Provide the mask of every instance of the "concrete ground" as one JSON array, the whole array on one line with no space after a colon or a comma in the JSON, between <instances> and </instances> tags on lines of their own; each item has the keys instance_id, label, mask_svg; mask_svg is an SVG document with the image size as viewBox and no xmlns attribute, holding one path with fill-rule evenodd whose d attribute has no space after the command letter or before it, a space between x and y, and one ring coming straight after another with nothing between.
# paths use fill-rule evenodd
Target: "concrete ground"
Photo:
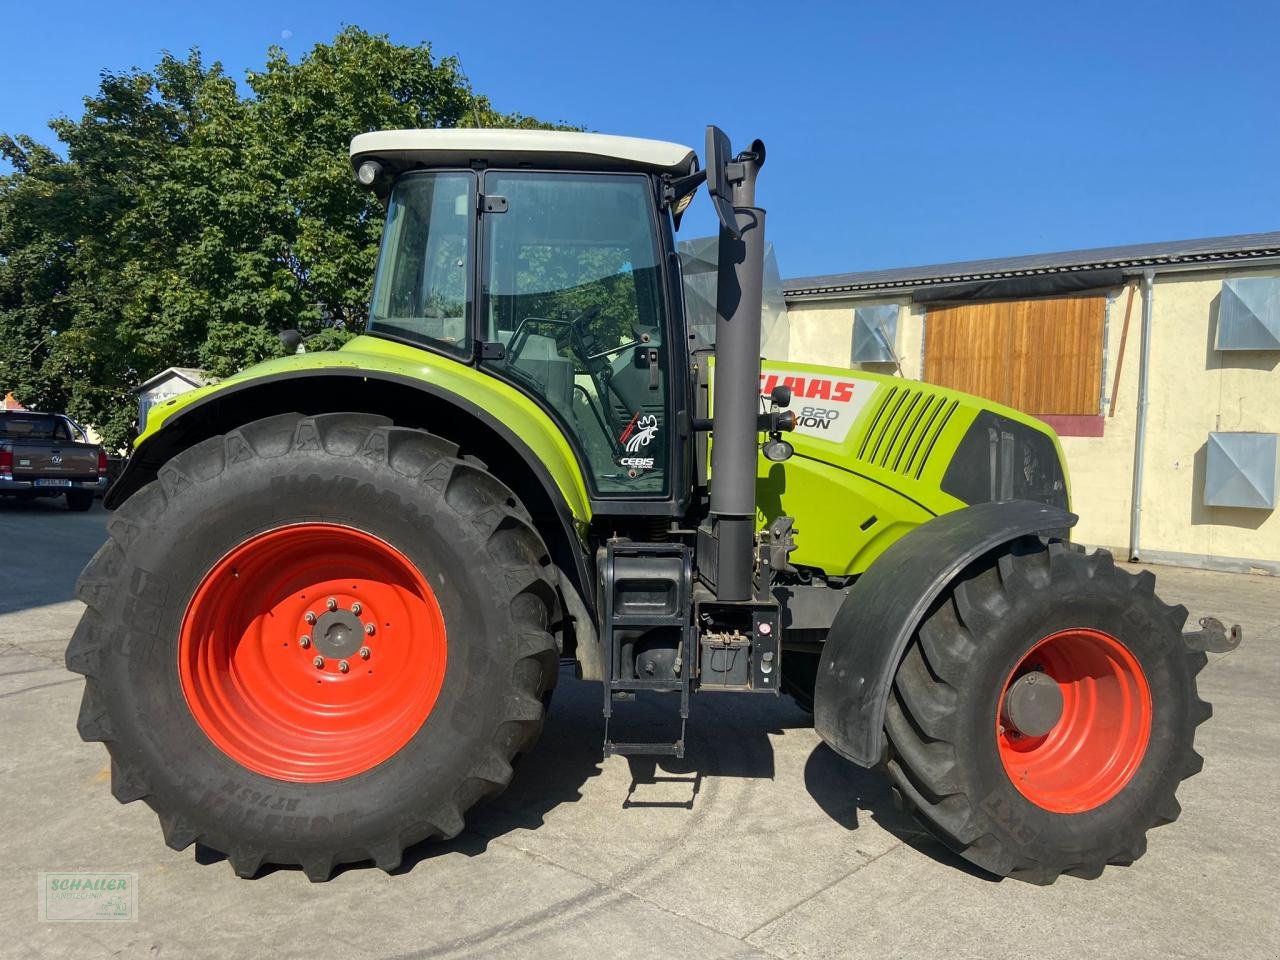
<instances>
[{"instance_id":1,"label":"concrete ground","mask_svg":"<svg viewBox=\"0 0 1280 960\"><path fill-rule=\"evenodd\" d=\"M1216 712L1197 737L1205 771L1182 786L1183 818L1152 833L1146 858L1089 882L1065 878L1047 889L976 875L893 809L883 779L843 761L821 744L802 713L786 699L712 694L695 698L688 760L659 764L600 759L599 687L564 678L538 749L522 761L508 793L471 815L466 832L450 844L417 847L395 877L371 868L348 868L326 885L311 885L298 871L279 869L243 882L213 852L168 850L146 805L119 806L110 795L107 757L101 745L81 743L74 729L82 682L62 667L63 650L82 609L71 593L76 574L103 538L104 511L72 515L57 504L0 504L0 785L3 928L0 955L15 957L449 957L990 957L1280 957L1280 821L1274 809L1280 781L1280 711L1274 689L1280 670L1280 580L1156 567L1163 597L1244 625L1246 643L1233 653L1212 656L1200 685ZM135 923L38 923L37 871L130 871L139 873L140 919Z\"/></svg>"}]
</instances>

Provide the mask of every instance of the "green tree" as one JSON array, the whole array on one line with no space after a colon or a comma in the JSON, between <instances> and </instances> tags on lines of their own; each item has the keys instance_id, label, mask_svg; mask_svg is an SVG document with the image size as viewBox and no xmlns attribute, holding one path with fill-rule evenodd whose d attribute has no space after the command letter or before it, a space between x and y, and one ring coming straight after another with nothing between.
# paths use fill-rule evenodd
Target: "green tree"
<instances>
[{"instance_id":1,"label":"green tree","mask_svg":"<svg viewBox=\"0 0 1280 960\"><path fill-rule=\"evenodd\" d=\"M60 118L50 124L67 158L25 136L0 135L0 152L13 169L0 179L0 390L9 389L26 405L57 408L98 427L110 445L122 446L132 431L135 385L169 365L199 365L218 377L282 351L276 332L293 326L331 348L363 329L382 215L377 203L352 181L346 148L351 136L368 130L407 127L492 126L548 127L528 117L500 113L472 90L455 57L435 59L429 45L403 46L351 26L292 62L280 48L271 48L264 69L248 73L246 95L218 64L206 65L196 49L182 59L165 53L154 69L104 72L80 119Z\"/></svg>"}]
</instances>

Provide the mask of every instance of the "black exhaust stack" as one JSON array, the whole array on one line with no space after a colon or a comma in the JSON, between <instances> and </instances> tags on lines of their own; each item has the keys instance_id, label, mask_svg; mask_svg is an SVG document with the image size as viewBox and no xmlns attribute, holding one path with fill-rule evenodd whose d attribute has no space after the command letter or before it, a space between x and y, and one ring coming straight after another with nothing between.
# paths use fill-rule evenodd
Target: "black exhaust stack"
<instances>
[{"instance_id":1,"label":"black exhaust stack","mask_svg":"<svg viewBox=\"0 0 1280 960\"><path fill-rule=\"evenodd\" d=\"M765 211L755 206L755 178L766 157L763 143L756 139L749 149L730 159L729 138L715 126L708 126L706 147L707 185L720 220L712 437L713 441L710 510L716 525L718 544L716 584L719 601L746 601L752 599L755 513L755 483L758 453L761 319L764 258Z\"/></svg>"}]
</instances>

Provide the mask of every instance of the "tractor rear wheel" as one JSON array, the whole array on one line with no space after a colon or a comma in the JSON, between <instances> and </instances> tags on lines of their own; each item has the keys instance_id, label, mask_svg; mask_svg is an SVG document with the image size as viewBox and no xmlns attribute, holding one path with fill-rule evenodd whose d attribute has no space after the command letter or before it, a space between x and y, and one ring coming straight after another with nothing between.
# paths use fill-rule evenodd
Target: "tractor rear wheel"
<instances>
[{"instance_id":1,"label":"tractor rear wheel","mask_svg":"<svg viewBox=\"0 0 1280 960\"><path fill-rule=\"evenodd\" d=\"M1090 555L1060 542L1030 538L968 571L922 625L898 668L887 709L888 771L905 806L950 848L986 871L1043 885L1064 873L1092 879L1109 864L1130 864L1145 852L1147 830L1176 819L1181 811L1175 796L1180 781L1200 771L1203 761L1193 748L1195 729L1212 711L1196 694L1196 676L1207 657L1184 646L1181 635L1186 608L1168 606L1155 597L1153 575L1121 572L1105 550Z\"/></svg>"},{"instance_id":2,"label":"tractor rear wheel","mask_svg":"<svg viewBox=\"0 0 1280 960\"><path fill-rule=\"evenodd\" d=\"M515 755L533 745L557 671L555 582L544 545L516 497L480 464L443 439L361 413L267 418L197 444L161 467L157 478L129 499L108 523L109 539L83 573L77 592L88 608L67 650L67 666L87 677L78 726L84 740L105 742L111 757L112 792L122 803L142 799L158 813L167 843L180 851L196 841L226 854L238 876L254 876L264 863L300 865L312 881L326 880L337 864L368 860L389 871L400 865L404 848L428 837L453 837L473 803L506 787Z\"/></svg>"}]
</instances>

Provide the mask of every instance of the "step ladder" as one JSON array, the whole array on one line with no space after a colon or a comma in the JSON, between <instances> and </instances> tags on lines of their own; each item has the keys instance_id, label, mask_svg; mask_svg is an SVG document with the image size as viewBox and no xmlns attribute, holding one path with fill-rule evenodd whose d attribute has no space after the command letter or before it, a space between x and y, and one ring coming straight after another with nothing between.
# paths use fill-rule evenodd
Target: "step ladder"
<instances>
[{"instance_id":1,"label":"step ladder","mask_svg":"<svg viewBox=\"0 0 1280 960\"><path fill-rule=\"evenodd\" d=\"M696 671L695 635L692 620L692 549L681 543L637 543L611 540L606 546L601 575L603 610L601 638L604 657L603 674L604 757L619 755L668 756L683 758L690 697ZM675 742L637 741L613 741L609 732L616 705L635 701L638 691L679 693L680 734ZM678 633L675 676L645 679L623 675L626 667L621 648L624 636L665 626Z\"/></svg>"}]
</instances>

